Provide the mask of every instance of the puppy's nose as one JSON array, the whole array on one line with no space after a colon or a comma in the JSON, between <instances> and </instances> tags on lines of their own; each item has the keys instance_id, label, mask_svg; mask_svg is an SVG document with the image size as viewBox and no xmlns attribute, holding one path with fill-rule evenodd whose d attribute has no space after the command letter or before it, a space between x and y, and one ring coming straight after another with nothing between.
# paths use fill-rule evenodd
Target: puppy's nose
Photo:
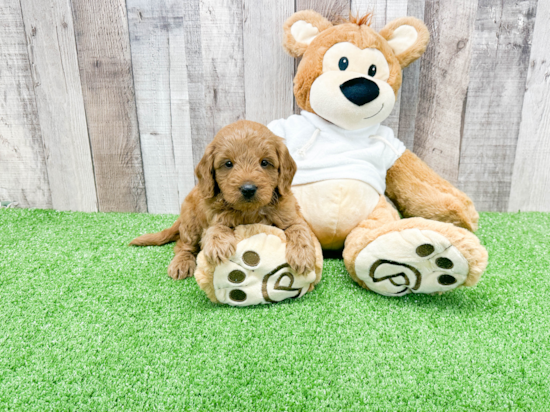
<instances>
[{"instance_id":1,"label":"puppy's nose","mask_svg":"<svg viewBox=\"0 0 550 412\"><path fill-rule=\"evenodd\" d=\"M372 101L378 97L380 91L378 85L370 79L359 77L347 81L340 85L340 88L345 97L351 102L358 106L361 106Z\"/></svg>"},{"instance_id":2,"label":"puppy's nose","mask_svg":"<svg viewBox=\"0 0 550 412\"><path fill-rule=\"evenodd\" d=\"M240 190L242 194L245 199L251 199L255 194L257 190L257 186L250 184L247 183L240 187Z\"/></svg>"}]
</instances>

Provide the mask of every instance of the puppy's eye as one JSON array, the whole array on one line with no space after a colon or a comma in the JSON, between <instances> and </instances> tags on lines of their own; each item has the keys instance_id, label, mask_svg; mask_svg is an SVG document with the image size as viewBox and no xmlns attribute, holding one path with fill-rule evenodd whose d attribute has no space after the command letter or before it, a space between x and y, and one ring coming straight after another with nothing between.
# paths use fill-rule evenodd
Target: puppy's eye
<instances>
[{"instance_id":1,"label":"puppy's eye","mask_svg":"<svg viewBox=\"0 0 550 412\"><path fill-rule=\"evenodd\" d=\"M347 68L349 64L349 59L348 61L347 57L342 57L339 61L338 65L340 70L343 71L345 71Z\"/></svg>"},{"instance_id":2,"label":"puppy's eye","mask_svg":"<svg viewBox=\"0 0 550 412\"><path fill-rule=\"evenodd\" d=\"M376 74L377 69L375 65L371 65L369 68L368 73L369 76L374 77Z\"/></svg>"},{"instance_id":3,"label":"puppy's eye","mask_svg":"<svg viewBox=\"0 0 550 412\"><path fill-rule=\"evenodd\" d=\"M264 167L264 168L269 166L269 162L266 160L262 160L261 162L261 166Z\"/></svg>"},{"instance_id":4,"label":"puppy's eye","mask_svg":"<svg viewBox=\"0 0 550 412\"><path fill-rule=\"evenodd\" d=\"M232 168L233 167L233 163L230 161L228 161L223 165L228 168Z\"/></svg>"}]
</instances>

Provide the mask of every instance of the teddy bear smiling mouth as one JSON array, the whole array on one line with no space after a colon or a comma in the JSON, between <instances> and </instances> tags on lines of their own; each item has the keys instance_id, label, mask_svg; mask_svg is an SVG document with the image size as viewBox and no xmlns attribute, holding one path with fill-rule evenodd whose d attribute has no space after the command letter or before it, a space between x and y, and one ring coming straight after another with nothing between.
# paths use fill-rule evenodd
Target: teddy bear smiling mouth
<instances>
[{"instance_id":1,"label":"teddy bear smiling mouth","mask_svg":"<svg viewBox=\"0 0 550 412\"><path fill-rule=\"evenodd\" d=\"M373 115L368 117L363 118L365 119L369 119L377 115L381 112L384 107L384 103L382 103L382 105L379 111Z\"/></svg>"}]
</instances>

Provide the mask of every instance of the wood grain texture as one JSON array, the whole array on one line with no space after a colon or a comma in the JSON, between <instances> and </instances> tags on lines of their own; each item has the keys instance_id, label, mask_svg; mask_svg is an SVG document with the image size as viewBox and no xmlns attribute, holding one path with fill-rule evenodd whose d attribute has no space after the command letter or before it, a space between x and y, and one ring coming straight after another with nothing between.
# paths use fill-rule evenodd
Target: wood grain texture
<instances>
[{"instance_id":1,"label":"wood grain texture","mask_svg":"<svg viewBox=\"0 0 550 412\"><path fill-rule=\"evenodd\" d=\"M27 45L19 0L5 0L0 5L0 89L2 98L0 100L0 201L17 201L20 207L52 208L52 204L43 144L36 105L31 68L27 52Z\"/></svg>"},{"instance_id":2,"label":"wood grain texture","mask_svg":"<svg viewBox=\"0 0 550 412\"><path fill-rule=\"evenodd\" d=\"M189 105L187 90L187 74L185 54L185 40L183 24L183 8L180 2L173 0L164 0L154 3L148 0L128 0L127 5L135 91L148 209L149 213L178 213L182 198L193 188L193 160L192 156Z\"/></svg>"},{"instance_id":3,"label":"wood grain texture","mask_svg":"<svg viewBox=\"0 0 550 412\"><path fill-rule=\"evenodd\" d=\"M314 10L322 15L331 21L333 21L341 17L347 18L350 11L350 0L295 0L295 11L308 10Z\"/></svg>"},{"instance_id":4,"label":"wood grain texture","mask_svg":"<svg viewBox=\"0 0 550 412\"><path fill-rule=\"evenodd\" d=\"M72 0L73 14L81 79L94 165L99 211L126 211L143 212L147 210L145 190L132 73L126 5L124 0Z\"/></svg>"},{"instance_id":5,"label":"wood grain texture","mask_svg":"<svg viewBox=\"0 0 550 412\"><path fill-rule=\"evenodd\" d=\"M195 167L203 156L206 146L213 138L213 129L204 126L208 124L212 125L211 121L207 120L206 113L205 88L203 70L200 0L182 0L184 23L186 65L187 69L187 76L191 129L191 135L193 158L193 163Z\"/></svg>"},{"instance_id":6,"label":"wood grain texture","mask_svg":"<svg viewBox=\"0 0 550 412\"><path fill-rule=\"evenodd\" d=\"M550 98L550 41L550 3L546 1L538 2L525 94L523 104L522 115L516 151L508 211L550 211Z\"/></svg>"},{"instance_id":7,"label":"wood grain texture","mask_svg":"<svg viewBox=\"0 0 550 412\"><path fill-rule=\"evenodd\" d=\"M374 15L373 26L375 30L379 31L388 23L398 18L407 16L408 6L408 0L377 0L371 3L374 5Z\"/></svg>"},{"instance_id":8,"label":"wood grain texture","mask_svg":"<svg viewBox=\"0 0 550 412\"><path fill-rule=\"evenodd\" d=\"M222 127L245 117L245 92L243 38L243 13L241 0L202 0L200 6L202 46L203 75L204 81L206 122L203 126L209 131L209 142Z\"/></svg>"},{"instance_id":9,"label":"wood grain texture","mask_svg":"<svg viewBox=\"0 0 550 412\"><path fill-rule=\"evenodd\" d=\"M60 210L67 210L91 212L98 210L96 189L78 63L71 7L68 0L46 0L38 2L30 0L21 0L22 9L35 83L35 91L42 135L46 153L46 160L51 191L53 208Z\"/></svg>"},{"instance_id":10,"label":"wood grain texture","mask_svg":"<svg viewBox=\"0 0 550 412\"><path fill-rule=\"evenodd\" d=\"M408 149L412 151L414 148L414 138L419 96L420 70L421 58L403 70L403 77L400 95L401 99L399 117L399 127L397 135L399 139L403 142ZM425 0L408 0L407 11L408 16L416 17L423 21L424 17Z\"/></svg>"},{"instance_id":11,"label":"wood grain texture","mask_svg":"<svg viewBox=\"0 0 550 412\"><path fill-rule=\"evenodd\" d=\"M453 184L457 184L460 152L460 142L469 76L473 32L477 7L477 0L467 0L460 2L454 2L438 0L428 0L426 4L424 20L431 34L431 41L421 61L420 91L419 95L418 112L415 127L414 151L438 173Z\"/></svg>"},{"instance_id":12,"label":"wood grain texture","mask_svg":"<svg viewBox=\"0 0 550 412\"><path fill-rule=\"evenodd\" d=\"M294 13L294 0L283 0L275 2L267 0L244 0L244 55L246 115L247 119L266 124L275 119L285 118L293 113L293 86L294 64L293 59L285 53L282 46L283 32L282 27L286 19Z\"/></svg>"},{"instance_id":13,"label":"wood grain texture","mask_svg":"<svg viewBox=\"0 0 550 412\"><path fill-rule=\"evenodd\" d=\"M185 27L177 28L184 31L184 36L179 35L179 32L174 31L174 36L170 30L169 57L170 55L170 108L171 118L172 140L177 175L178 193L178 203L181 204L187 195L195 186L194 167L194 153L192 141L191 111L188 84L188 59L186 53L186 48Z\"/></svg>"},{"instance_id":14,"label":"wood grain texture","mask_svg":"<svg viewBox=\"0 0 550 412\"><path fill-rule=\"evenodd\" d=\"M523 96L528 68L531 43L536 11L536 0L495 2L490 0L480 0L472 43L472 58L461 148L458 186L470 196L479 210L507 211L512 174L520 122Z\"/></svg>"}]
</instances>

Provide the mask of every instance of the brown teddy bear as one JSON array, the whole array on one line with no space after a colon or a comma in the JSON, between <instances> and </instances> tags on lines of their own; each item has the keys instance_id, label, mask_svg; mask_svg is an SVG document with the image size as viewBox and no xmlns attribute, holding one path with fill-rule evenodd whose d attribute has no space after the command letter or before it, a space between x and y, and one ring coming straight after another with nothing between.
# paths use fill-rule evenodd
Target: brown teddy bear
<instances>
[{"instance_id":1,"label":"brown teddy bear","mask_svg":"<svg viewBox=\"0 0 550 412\"><path fill-rule=\"evenodd\" d=\"M387 296L400 296L410 293L441 293L463 286L472 286L477 283L487 264L487 252L473 233L477 229L478 215L471 200L462 192L440 177L398 140L391 129L380 124L392 111L401 82L403 69L424 54L429 38L428 30L420 20L410 17L395 19L378 33L368 26L366 17L334 25L315 11L298 11L285 22L284 49L294 57L302 57L294 82L294 93L297 103L303 110L300 114L271 122L268 126L274 133L285 138L288 147L298 166L292 187L305 218L312 228L324 249L342 249L346 267L353 279L363 287ZM400 219L397 209L404 218Z\"/></svg>"}]
</instances>

